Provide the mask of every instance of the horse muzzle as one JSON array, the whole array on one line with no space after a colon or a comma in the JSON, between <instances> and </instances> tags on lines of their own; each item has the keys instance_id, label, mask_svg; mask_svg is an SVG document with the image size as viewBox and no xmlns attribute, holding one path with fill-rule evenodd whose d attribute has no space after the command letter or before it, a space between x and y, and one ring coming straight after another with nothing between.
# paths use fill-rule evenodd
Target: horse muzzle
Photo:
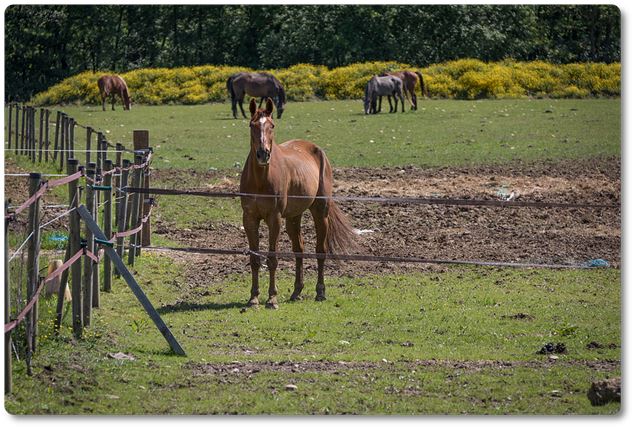
<instances>
[{"instance_id":1,"label":"horse muzzle","mask_svg":"<svg viewBox=\"0 0 635 429\"><path fill-rule=\"evenodd\" d=\"M271 151L266 150L262 149L258 149L256 153L256 157L259 164L260 165L268 165L271 157Z\"/></svg>"}]
</instances>

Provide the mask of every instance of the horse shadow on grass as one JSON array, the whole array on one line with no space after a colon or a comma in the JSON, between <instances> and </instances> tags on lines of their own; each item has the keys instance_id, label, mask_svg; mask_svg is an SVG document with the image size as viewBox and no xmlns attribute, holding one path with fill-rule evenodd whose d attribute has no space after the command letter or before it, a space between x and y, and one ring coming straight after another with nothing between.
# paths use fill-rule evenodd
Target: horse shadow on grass
<instances>
[{"instance_id":1,"label":"horse shadow on grass","mask_svg":"<svg viewBox=\"0 0 635 429\"><path fill-rule=\"evenodd\" d=\"M247 305L243 302L213 303L195 303L184 301L173 304L169 304L158 308L157 311L160 314L166 314L179 312L196 311L202 311L211 310L216 311L235 308L243 308Z\"/></svg>"}]
</instances>

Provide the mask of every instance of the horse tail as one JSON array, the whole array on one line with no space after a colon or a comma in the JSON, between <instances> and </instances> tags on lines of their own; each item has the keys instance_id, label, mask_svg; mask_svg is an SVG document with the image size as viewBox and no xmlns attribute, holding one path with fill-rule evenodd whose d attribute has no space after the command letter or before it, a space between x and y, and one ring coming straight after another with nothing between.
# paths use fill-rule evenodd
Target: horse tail
<instances>
[{"instance_id":1,"label":"horse tail","mask_svg":"<svg viewBox=\"0 0 635 429\"><path fill-rule=\"evenodd\" d=\"M414 72L418 75L420 84L421 86L422 96L425 96L425 91L424 93L425 88L423 78L421 72L417 71Z\"/></svg>"},{"instance_id":2,"label":"horse tail","mask_svg":"<svg viewBox=\"0 0 635 429\"><path fill-rule=\"evenodd\" d=\"M333 199L327 198L325 207L327 223L326 234L326 252L332 254L346 254L356 247L356 235L348 219ZM318 149L320 160L320 178L318 190L318 195L332 197L332 189L327 190L325 186L325 179L328 175L332 181L332 172L330 164L323 150Z\"/></svg>"},{"instance_id":3,"label":"horse tail","mask_svg":"<svg viewBox=\"0 0 635 429\"><path fill-rule=\"evenodd\" d=\"M122 98L124 99L124 103L129 110L131 106L130 94L129 91L127 84L124 79L119 76L118 77L122 85Z\"/></svg>"},{"instance_id":4,"label":"horse tail","mask_svg":"<svg viewBox=\"0 0 635 429\"><path fill-rule=\"evenodd\" d=\"M235 73L228 78L226 83L227 89L232 101L236 98L235 91L234 93L233 86L233 81L236 75Z\"/></svg>"}]
</instances>

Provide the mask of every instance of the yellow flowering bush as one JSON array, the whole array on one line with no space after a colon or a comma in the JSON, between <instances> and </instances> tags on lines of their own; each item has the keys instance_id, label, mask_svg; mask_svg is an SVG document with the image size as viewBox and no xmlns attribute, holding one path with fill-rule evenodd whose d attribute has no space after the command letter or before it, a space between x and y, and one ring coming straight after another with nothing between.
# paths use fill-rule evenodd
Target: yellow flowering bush
<instances>
[{"instance_id":1,"label":"yellow flowering bush","mask_svg":"<svg viewBox=\"0 0 635 429\"><path fill-rule=\"evenodd\" d=\"M421 71L430 97L460 99L538 97L571 98L594 96L619 96L621 92L621 64L581 63L557 65L542 61L523 62L511 60L487 63L476 59L462 59L432 65L426 68L419 68L406 64L388 61L358 63L332 69L320 65L298 64L285 69L267 70L278 78L284 86L289 101L305 101L315 99L358 99L363 97L365 84L372 76L387 71L406 69ZM198 104L228 100L226 81L231 74L241 71L254 71L245 67L206 65L193 67L139 69L120 74L127 82L134 103L157 105L162 104ZM68 103L99 104L100 100L97 85L98 77L108 72L84 72L68 78L37 95L31 100L34 105L47 105Z\"/></svg>"}]
</instances>

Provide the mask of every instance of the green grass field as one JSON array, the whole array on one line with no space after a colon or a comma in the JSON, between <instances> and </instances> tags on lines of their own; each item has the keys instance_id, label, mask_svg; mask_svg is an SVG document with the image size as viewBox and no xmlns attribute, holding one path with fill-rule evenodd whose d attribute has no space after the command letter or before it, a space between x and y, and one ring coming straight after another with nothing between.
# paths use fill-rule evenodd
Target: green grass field
<instances>
[{"instance_id":1,"label":"green grass field","mask_svg":"<svg viewBox=\"0 0 635 429\"><path fill-rule=\"evenodd\" d=\"M318 304L311 299L315 279L307 273L305 301L288 303L293 283L291 272L279 272L280 310L242 310L248 295L249 273L209 279L207 284L192 284L183 263L145 252L134 267L134 275L186 351L187 357L175 357L122 279L116 280L111 294L102 294L102 307L94 312L94 322L80 342L72 338L68 313L63 334L57 338L52 335L53 301L42 302L40 347L34 359L34 377L26 376L24 362L14 362L14 393L5 397L5 408L12 414L210 414L214 413L271 414L616 414L620 404L592 407L585 395L592 380L621 375L621 274L619 269L583 270L494 269L450 266L445 272L426 271L387 275L372 274L372 266L361 265L358 277L326 276L328 300ZM363 116L361 101L290 103L282 120L276 121L277 142L304 137L323 147L335 167L430 166L463 166L620 156L620 99L588 99L584 100L499 100L465 101L425 100L417 112ZM248 121L232 119L229 104L198 106L134 106L131 112L103 112L95 107L63 107L76 121L105 131L110 141L129 145L133 129L148 129L155 152L153 168L175 170L153 181L153 186L201 186L201 172L216 168L237 175L248 152ZM195 228L207 220L240 223L239 202L161 197L159 215L181 227ZM554 359L536 353L545 343L564 343L568 351ZM29 162L7 153L10 162L27 171L33 169ZM134 356L135 361L110 359L107 354L121 352ZM168 243L158 235L155 244ZM54 172L51 164L40 169ZM602 347L587 348L593 341Z\"/></svg>"},{"instance_id":2,"label":"green grass field","mask_svg":"<svg viewBox=\"0 0 635 429\"><path fill-rule=\"evenodd\" d=\"M507 163L518 160L573 159L620 154L621 99L581 99L577 100L482 100L476 101L430 100L420 101L419 111L393 114L364 115L361 101L346 101L289 103L281 120L276 121L276 141L280 143L293 138L307 139L323 147L335 167L364 166L451 166ZM134 106L131 111L116 110L103 112L96 106L63 106L63 110L80 123L104 131L111 142L120 142L131 148L132 129L150 129L150 143L158 156L152 164L157 168L191 169L205 171L211 168L225 169L244 164L249 148L248 120L232 118L229 103L220 104L189 106ZM76 133L77 147L83 147L85 135L79 127Z\"/></svg>"}]
</instances>

